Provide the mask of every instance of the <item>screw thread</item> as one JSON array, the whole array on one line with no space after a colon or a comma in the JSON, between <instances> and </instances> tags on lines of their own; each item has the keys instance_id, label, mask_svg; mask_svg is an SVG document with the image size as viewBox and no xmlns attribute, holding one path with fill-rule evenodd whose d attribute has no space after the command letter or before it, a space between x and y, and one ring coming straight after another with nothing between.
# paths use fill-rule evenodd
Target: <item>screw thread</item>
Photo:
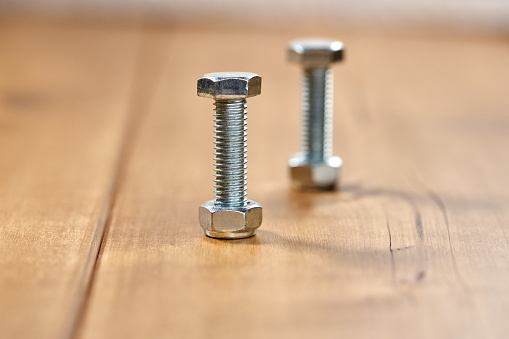
<instances>
[{"instance_id":1,"label":"screw thread","mask_svg":"<svg viewBox=\"0 0 509 339\"><path fill-rule=\"evenodd\" d=\"M231 99L227 100L216 100L214 104L215 106L215 148L214 156L215 164L215 205L223 207L241 207L245 205L247 192L247 159L246 150L247 143L246 99Z\"/></svg>"},{"instance_id":2,"label":"screw thread","mask_svg":"<svg viewBox=\"0 0 509 339\"><path fill-rule=\"evenodd\" d=\"M301 105L302 115L301 146L301 152L305 159L310 162L321 162L332 156L332 107L333 101L332 97L333 79L333 73L331 69L327 68L308 68L304 70L302 85L302 101Z\"/></svg>"}]
</instances>

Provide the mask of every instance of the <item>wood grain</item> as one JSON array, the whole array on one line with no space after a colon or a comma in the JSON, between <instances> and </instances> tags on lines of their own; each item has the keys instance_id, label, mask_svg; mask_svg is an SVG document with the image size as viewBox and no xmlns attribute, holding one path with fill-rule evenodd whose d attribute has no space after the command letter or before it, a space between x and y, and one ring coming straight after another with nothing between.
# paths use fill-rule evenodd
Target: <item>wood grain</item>
<instances>
[{"instance_id":1,"label":"wood grain","mask_svg":"<svg viewBox=\"0 0 509 339\"><path fill-rule=\"evenodd\" d=\"M78 330L80 338L202 338L312 338L506 338L509 334L506 316L509 311L508 177L508 125L509 51L501 40L483 39L369 35L352 32L327 32L344 40L348 49L347 63L336 66L335 147L345 162L341 192L321 193L300 193L289 190L285 162L298 145L298 68L285 63L284 46L289 39L302 34L275 34L270 32L173 31L145 31L147 42L167 51L166 65L160 71L153 97L139 112L141 122L112 211L112 218L105 236L86 315ZM263 95L249 100L249 197L264 205L264 222L256 237L244 240L223 241L206 238L197 222L197 207L212 196L212 102L195 97L195 80L205 72L239 70L258 72L263 78Z\"/></svg>"},{"instance_id":2,"label":"wood grain","mask_svg":"<svg viewBox=\"0 0 509 339\"><path fill-rule=\"evenodd\" d=\"M69 338L80 315L101 240L105 221L108 216L119 153L127 115L138 38L135 30L101 29L86 27L4 21L0 26L0 270L0 338Z\"/></svg>"},{"instance_id":3,"label":"wood grain","mask_svg":"<svg viewBox=\"0 0 509 339\"><path fill-rule=\"evenodd\" d=\"M0 338L362 338L509 338L509 216L508 207L509 133L509 52L506 41L495 38L404 33L397 35L316 28L307 32L236 31L195 27L96 26L82 22L32 24L3 21L0 25L0 321ZM205 237L198 223L198 206L212 197L212 101L195 96L196 79L204 73L231 70L255 71L263 76L262 96L249 99L249 198L264 205L264 222L255 238L225 242ZM336 66L334 147L345 163L340 192L295 192L288 188L286 161L297 150L299 134L299 69L285 62L284 46L292 37L324 34L342 39L347 47L347 62Z\"/></svg>"}]
</instances>

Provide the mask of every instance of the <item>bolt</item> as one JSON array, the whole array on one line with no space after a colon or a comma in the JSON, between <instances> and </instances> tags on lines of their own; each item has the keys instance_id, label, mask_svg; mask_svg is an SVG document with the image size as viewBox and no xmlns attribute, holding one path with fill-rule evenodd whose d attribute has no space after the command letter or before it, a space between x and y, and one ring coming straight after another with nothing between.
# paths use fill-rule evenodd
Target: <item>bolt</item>
<instances>
[{"instance_id":1,"label":"bolt","mask_svg":"<svg viewBox=\"0 0 509 339\"><path fill-rule=\"evenodd\" d=\"M298 189L309 189L328 190L336 188L342 161L338 156L332 156L332 135L333 73L329 65L343 59L343 43L330 39L299 39L288 43L288 55L289 61L301 64L303 68L303 73L301 101L302 128L301 133L301 151L289 160L290 175L293 186Z\"/></svg>"},{"instance_id":2,"label":"bolt","mask_svg":"<svg viewBox=\"0 0 509 339\"><path fill-rule=\"evenodd\" d=\"M262 206L255 202L246 198L247 172L246 147L247 136L246 107L246 98L259 95L261 91L261 77L255 73L235 72L208 73L198 79L197 88L198 96L214 99L215 111L215 165L215 199L207 202L199 207L199 221L207 236L222 239L236 239L249 237L254 235L257 228L262 224Z\"/></svg>"}]
</instances>

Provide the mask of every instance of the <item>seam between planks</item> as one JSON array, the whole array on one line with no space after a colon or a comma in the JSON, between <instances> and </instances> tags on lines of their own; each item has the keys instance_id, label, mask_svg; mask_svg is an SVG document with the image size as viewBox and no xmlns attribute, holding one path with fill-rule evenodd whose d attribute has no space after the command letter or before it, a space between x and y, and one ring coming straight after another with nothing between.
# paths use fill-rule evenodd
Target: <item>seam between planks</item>
<instances>
[{"instance_id":1,"label":"seam between planks","mask_svg":"<svg viewBox=\"0 0 509 339\"><path fill-rule=\"evenodd\" d=\"M124 177L145 116L143 108L146 103L152 86L145 86L143 79L143 74L145 62L143 30L143 24L139 24L135 34L139 35L135 51L135 57L129 103L126 110L127 114L123 129L117 158L114 166L109 185L107 187L105 197L91 243L90 250L81 275L77 297L70 313L69 321L65 324L61 337L66 339L78 337L83 326L87 312L89 303L101 257L108 234L119 191Z\"/></svg>"}]
</instances>

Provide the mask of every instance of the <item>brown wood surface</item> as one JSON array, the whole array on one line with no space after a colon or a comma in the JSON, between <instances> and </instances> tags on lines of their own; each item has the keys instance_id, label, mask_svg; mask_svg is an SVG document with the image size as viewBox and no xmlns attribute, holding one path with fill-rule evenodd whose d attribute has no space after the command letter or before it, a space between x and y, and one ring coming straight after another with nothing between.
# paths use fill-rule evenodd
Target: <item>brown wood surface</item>
<instances>
[{"instance_id":1,"label":"brown wood surface","mask_svg":"<svg viewBox=\"0 0 509 339\"><path fill-rule=\"evenodd\" d=\"M5 23L0 24L0 317L0 338L68 338L79 318L95 263L111 201L111 194L121 147L132 80L138 36L129 32L48 25Z\"/></svg>"},{"instance_id":2,"label":"brown wood surface","mask_svg":"<svg viewBox=\"0 0 509 339\"><path fill-rule=\"evenodd\" d=\"M60 41L55 49L13 48L2 60L24 60L33 67L32 74L3 75L13 68L6 62L0 64L2 98L1 124L18 124L18 129L5 127L1 142L2 186L0 309L0 337L14 337L143 338L509 338L509 214L507 208L509 201L509 51L506 40L490 37L373 34L350 31L272 32L169 28L113 29L71 29L67 26L28 34L25 28L13 27L1 31L8 41ZM205 237L197 221L198 205L212 198L212 101L196 97L196 79L206 72L236 70L256 72L263 76L262 96L249 99L249 197L264 205L264 222L255 238L225 242ZM306 34L338 36L348 46L346 63L336 66L334 151L344 159L341 192L302 193L289 190L285 161L298 148L299 108L299 69L285 62L284 46L289 39ZM53 94L54 105L18 113L6 93L18 82L22 93L33 87ZM90 243L102 238L100 252L94 267L97 247Z\"/></svg>"}]
</instances>

